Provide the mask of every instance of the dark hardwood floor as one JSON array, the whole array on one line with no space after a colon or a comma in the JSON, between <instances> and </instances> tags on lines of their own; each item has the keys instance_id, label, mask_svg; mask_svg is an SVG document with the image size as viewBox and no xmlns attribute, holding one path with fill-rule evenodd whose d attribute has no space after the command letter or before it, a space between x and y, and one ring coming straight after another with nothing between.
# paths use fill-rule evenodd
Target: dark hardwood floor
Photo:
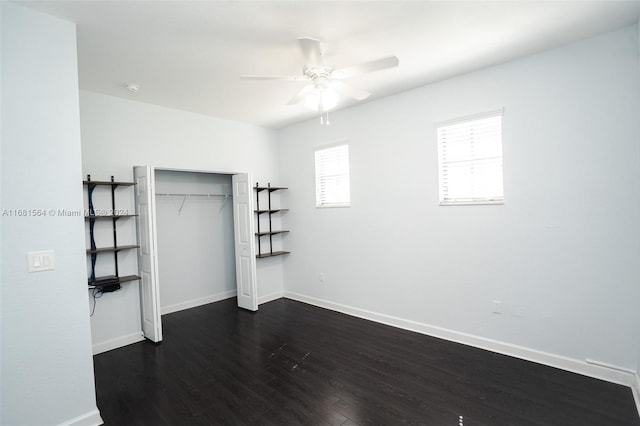
<instances>
[{"instance_id":1,"label":"dark hardwood floor","mask_svg":"<svg viewBox=\"0 0 640 426\"><path fill-rule=\"evenodd\" d=\"M107 426L138 425L386 425L415 424L441 426L501 426L555 425L604 426L640 425L640 420L629 388L498 354L394 328L289 300L281 299L262 305L256 314L237 309L235 298L163 316L164 343L143 342L94 356L98 407Z\"/></svg>"}]
</instances>

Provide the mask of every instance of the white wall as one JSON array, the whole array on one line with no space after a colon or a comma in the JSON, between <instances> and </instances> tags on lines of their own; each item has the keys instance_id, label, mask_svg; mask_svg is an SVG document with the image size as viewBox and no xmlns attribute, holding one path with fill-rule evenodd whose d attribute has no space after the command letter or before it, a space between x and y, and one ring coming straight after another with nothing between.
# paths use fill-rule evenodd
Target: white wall
<instances>
[{"instance_id":1,"label":"white wall","mask_svg":"<svg viewBox=\"0 0 640 426\"><path fill-rule=\"evenodd\" d=\"M331 126L320 126L316 119L280 131L281 180L290 186L287 202L294 213L287 216L291 254L284 263L285 291L328 306L339 304L351 311L386 315L423 324L467 341L495 341L582 361L587 358L633 370L637 363L640 232L640 199L637 186L640 181L640 91L638 87L638 38L635 26L331 114ZM505 205L439 207L435 122L490 110L503 106ZM314 207L313 147L345 138L350 139L352 207L320 210ZM493 299L502 300L504 314L491 313ZM325 273L326 283L319 283L318 273Z\"/></svg>"},{"instance_id":2,"label":"white wall","mask_svg":"<svg viewBox=\"0 0 640 426\"><path fill-rule=\"evenodd\" d=\"M639 302L637 312L638 310L638 337L637 360L636 370L637 386L639 386L637 390L640 399L640 303ZM639 74L638 72L639 83L640 85L640 19L639 17L637 25L638 46ZM638 400L637 402L640 412L640 400ZM640 120L640 116L638 116L637 119ZM640 281L638 284L640 285Z\"/></svg>"},{"instance_id":3,"label":"white wall","mask_svg":"<svg viewBox=\"0 0 640 426\"><path fill-rule=\"evenodd\" d=\"M166 171L156 171L156 192L162 194L222 194L218 196L209 197L185 196L156 197L158 258L161 307L163 313L168 313L236 296L235 253L234 240L233 205L231 197L223 197L232 193L231 175Z\"/></svg>"},{"instance_id":4,"label":"white wall","mask_svg":"<svg viewBox=\"0 0 640 426\"><path fill-rule=\"evenodd\" d=\"M259 127L88 92L80 91L82 146L82 166L85 174L91 174L94 179L105 179L112 175L119 179L132 180L132 166L150 164L158 168L199 170L214 172L252 172L256 181L279 184L278 151L274 132ZM135 340L141 331L140 318L138 282L124 284L121 291L104 295L98 302L91 324L94 347L104 349L117 346L124 342ZM282 294L282 259L270 259L258 261L258 293L263 300L272 294ZM123 258L122 268L136 268L135 253L131 253L129 258Z\"/></svg>"},{"instance_id":5,"label":"white wall","mask_svg":"<svg viewBox=\"0 0 640 426\"><path fill-rule=\"evenodd\" d=\"M86 286L85 252L82 217L65 217L54 214L59 209L80 211L82 207L80 133L75 26L4 0L0 5L2 12L2 206L7 213L14 209L44 209L46 216L2 216L2 323L1 392L0 423L6 425L98 424L101 420L96 407ZM55 250L55 270L27 274L27 251Z\"/></svg>"}]
</instances>

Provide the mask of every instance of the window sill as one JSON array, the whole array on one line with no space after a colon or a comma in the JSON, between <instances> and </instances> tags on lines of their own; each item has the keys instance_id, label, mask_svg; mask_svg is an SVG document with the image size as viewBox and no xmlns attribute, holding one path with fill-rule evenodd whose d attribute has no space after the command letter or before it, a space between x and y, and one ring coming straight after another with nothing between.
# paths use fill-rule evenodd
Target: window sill
<instances>
[{"instance_id":1,"label":"window sill","mask_svg":"<svg viewBox=\"0 0 640 426\"><path fill-rule=\"evenodd\" d=\"M461 206L484 205L504 205L504 200L497 200L493 201L467 201L445 202L440 202L439 205L442 206Z\"/></svg>"},{"instance_id":2,"label":"window sill","mask_svg":"<svg viewBox=\"0 0 640 426\"><path fill-rule=\"evenodd\" d=\"M350 207L350 204L326 204L322 205L316 205L316 208L320 209L331 208L346 208Z\"/></svg>"}]
</instances>

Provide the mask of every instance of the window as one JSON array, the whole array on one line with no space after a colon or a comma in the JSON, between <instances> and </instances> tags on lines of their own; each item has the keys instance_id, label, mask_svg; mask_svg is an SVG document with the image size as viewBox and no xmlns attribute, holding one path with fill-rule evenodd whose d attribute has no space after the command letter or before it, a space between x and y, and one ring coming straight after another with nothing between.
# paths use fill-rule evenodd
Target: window
<instances>
[{"instance_id":1,"label":"window","mask_svg":"<svg viewBox=\"0 0 640 426\"><path fill-rule=\"evenodd\" d=\"M316 207L342 207L350 205L350 183L349 160L349 149L348 144L341 144L324 148L320 148L315 151Z\"/></svg>"},{"instance_id":2,"label":"window","mask_svg":"<svg viewBox=\"0 0 640 426\"><path fill-rule=\"evenodd\" d=\"M502 132L502 110L463 119L437 124L437 131L439 162L440 205L487 204L500 204L504 203L503 184Z\"/></svg>"}]
</instances>

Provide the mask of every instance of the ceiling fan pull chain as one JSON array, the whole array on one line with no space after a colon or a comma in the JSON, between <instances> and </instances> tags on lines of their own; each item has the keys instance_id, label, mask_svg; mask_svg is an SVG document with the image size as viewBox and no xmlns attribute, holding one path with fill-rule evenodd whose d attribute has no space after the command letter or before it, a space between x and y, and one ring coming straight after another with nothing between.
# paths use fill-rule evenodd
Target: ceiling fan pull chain
<instances>
[{"instance_id":1,"label":"ceiling fan pull chain","mask_svg":"<svg viewBox=\"0 0 640 426\"><path fill-rule=\"evenodd\" d=\"M320 122L322 126L324 123L324 110L323 97L323 93L322 89L320 89L318 95L319 104L318 104L320 112Z\"/></svg>"}]
</instances>

